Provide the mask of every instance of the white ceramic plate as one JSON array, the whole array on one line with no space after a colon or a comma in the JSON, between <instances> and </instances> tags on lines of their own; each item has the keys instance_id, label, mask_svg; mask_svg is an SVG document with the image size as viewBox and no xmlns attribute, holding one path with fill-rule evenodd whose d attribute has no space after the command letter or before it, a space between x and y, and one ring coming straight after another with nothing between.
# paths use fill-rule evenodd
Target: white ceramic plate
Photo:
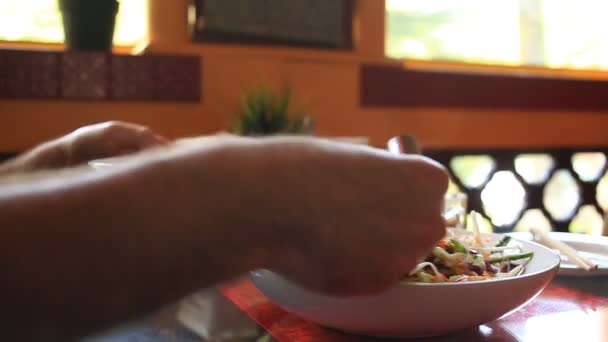
<instances>
[{"instance_id":1,"label":"white ceramic plate","mask_svg":"<svg viewBox=\"0 0 608 342\"><path fill-rule=\"evenodd\" d=\"M596 276L608 276L608 237L558 232L550 232L549 237L553 239L558 240L567 244L576 250L583 256L598 264L598 270L586 271L578 267L573 263L564 255L560 254L562 260L558 274L562 276L591 277ZM515 232L507 234L519 240L526 240L531 241L533 238L531 233L525 232Z\"/></svg>"},{"instance_id":2,"label":"white ceramic plate","mask_svg":"<svg viewBox=\"0 0 608 342\"><path fill-rule=\"evenodd\" d=\"M303 318L321 325L352 333L370 336L389 337L417 337L442 335L473 327L495 320L516 310L537 296L552 279L556 273L560 263L560 257L548 248L529 241L520 241L524 252L533 251L535 256L527 263L525 273L521 276L494 280L459 283L428 284L414 283L400 284L379 295L361 297L341 298L332 297L312 292L296 285L278 274L265 270L253 272L251 278L256 287L273 301L286 310ZM494 241L498 241L499 235L490 235Z\"/></svg>"}]
</instances>

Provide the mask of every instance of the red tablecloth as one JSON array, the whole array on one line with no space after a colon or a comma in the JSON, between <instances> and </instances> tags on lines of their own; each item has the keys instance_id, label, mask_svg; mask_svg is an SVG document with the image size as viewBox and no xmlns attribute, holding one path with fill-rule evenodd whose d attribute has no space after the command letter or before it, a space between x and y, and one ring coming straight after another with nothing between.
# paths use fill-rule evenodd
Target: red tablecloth
<instances>
[{"instance_id":1,"label":"red tablecloth","mask_svg":"<svg viewBox=\"0 0 608 342\"><path fill-rule=\"evenodd\" d=\"M516 312L507 317L461 333L438 338L422 339L430 341L538 341L570 341L579 342L608 341L608 300L576 290L551 284L533 301ZM242 280L221 289L224 295L263 327L280 342L305 342L309 341L322 342L334 342L377 341L377 339L345 334L318 326L285 311L271 302L248 280Z\"/></svg>"}]
</instances>

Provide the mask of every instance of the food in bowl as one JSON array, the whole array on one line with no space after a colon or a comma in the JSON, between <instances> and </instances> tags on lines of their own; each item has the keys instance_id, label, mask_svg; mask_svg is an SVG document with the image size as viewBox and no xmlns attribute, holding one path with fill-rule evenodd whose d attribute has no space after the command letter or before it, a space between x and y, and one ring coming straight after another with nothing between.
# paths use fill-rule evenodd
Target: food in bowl
<instances>
[{"instance_id":1,"label":"food in bowl","mask_svg":"<svg viewBox=\"0 0 608 342\"><path fill-rule=\"evenodd\" d=\"M409 274L404 281L414 281L426 283L461 282L488 280L496 278L512 277L521 275L525 270L525 265L533 256L534 252L522 252L521 244L513 241L509 235L504 236L497 242L493 242L477 233L469 233L462 230L456 230L450 229L446 237L439 241L425 260L417 265Z\"/></svg>"},{"instance_id":2,"label":"food in bowl","mask_svg":"<svg viewBox=\"0 0 608 342\"><path fill-rule=\"evenodd\" d=\"M287 311L313 323L347 332L370 336L403 338L444 335L490 322L515 311L536 297L551 281L559 268L560 256L551 250L534 242L512 239L509 243L518 245L520 249L519 253L533 253L533 257L526 259L521 275L509 277L495 277L481 281L439 282L426 283L416 282L402 282L377 295L350 297L336 297L314 292L300 286L280 275L269 270L261 270L251 273L251 279L255 286L272 301ZM489 246L496 246L504 236L495 234L481 234L480 239Z\"/></svg>"}]
</instances>

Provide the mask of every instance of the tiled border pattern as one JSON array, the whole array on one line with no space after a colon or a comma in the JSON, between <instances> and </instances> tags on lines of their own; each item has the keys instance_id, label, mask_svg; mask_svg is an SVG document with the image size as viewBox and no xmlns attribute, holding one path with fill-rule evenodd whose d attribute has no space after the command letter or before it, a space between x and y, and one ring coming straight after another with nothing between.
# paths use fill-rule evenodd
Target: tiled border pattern
<instances>
[{"instance_id":1,"label":"tiled border pattern","mask_svg":"<svg viewBox=\"0 0 608 342\"><path fill-rule=\"evenodd\" d=\"M93 52L58 52L15 50L0 50L0 98L21 99L103 100L132 101L162 101L201 102L201 59L197 56L172 56L150 55L141 56L115 55Z\"/></svg>"}]
</instances>

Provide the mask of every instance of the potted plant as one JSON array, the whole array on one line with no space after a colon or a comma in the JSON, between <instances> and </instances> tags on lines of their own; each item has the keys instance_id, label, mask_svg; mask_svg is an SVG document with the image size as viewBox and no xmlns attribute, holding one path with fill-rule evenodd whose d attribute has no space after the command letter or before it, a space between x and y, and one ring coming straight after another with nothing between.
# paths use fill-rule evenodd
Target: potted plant
<instances>
[{"instance_id":1,"label":"potted plant","mask_svg":"<svg viewBox=\"0 0 608 342\"><path fill-rule=\"evenodd\" d=\"M274 93L266 87L262 86L249 90L244 97L240 109L236 112L233 130L236 134L248 136L258 136L282 134L312 134L313 130L313 126L312 121L309 115L303 111L298 111L292 114L290 113L291 97L291 89L285 85L279 93Z\"/></svg>"},{"instance_id":2,"label":"potted plant","mask_svg":"<svg viewBox=\"0 0 608 342\"><path fill-rule=\"evenodd\" d=\"M115 24L116 15L118 11L119 4L117 0L58 0L63 23L66 47L70 50L94 50L111 51Z\"/></svg>"}]
</instances>

